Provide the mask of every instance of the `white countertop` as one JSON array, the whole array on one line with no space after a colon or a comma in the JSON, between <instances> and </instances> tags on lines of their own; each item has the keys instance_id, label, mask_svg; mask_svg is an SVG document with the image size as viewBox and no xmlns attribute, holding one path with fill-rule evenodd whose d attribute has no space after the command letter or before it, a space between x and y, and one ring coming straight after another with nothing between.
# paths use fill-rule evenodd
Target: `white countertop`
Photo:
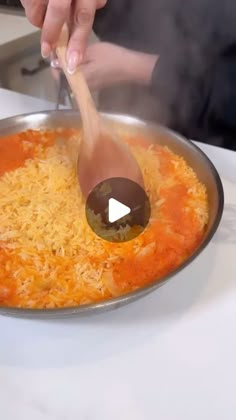
<instances>
[{"instance_id":1,"label":"white countertop","mask_svg":"<svg viewBox=\"0 0 236 420\"><path fill-rule=\"evenodd\" d=\"M236 336L235 332L236 316L236 153L202 145L201 146L214 161L223 179L225 191L225 212L218 232L209 246L193 264L160 289L143 299L126 307L100 315L69 320L37 321L0 317L0 396L1 420L104 420L236 420L235 382L236 368ZM18 113L37 111L52 107L44 102L5 91L0 90L0 118Z\"/></svg>"}]
</instances>

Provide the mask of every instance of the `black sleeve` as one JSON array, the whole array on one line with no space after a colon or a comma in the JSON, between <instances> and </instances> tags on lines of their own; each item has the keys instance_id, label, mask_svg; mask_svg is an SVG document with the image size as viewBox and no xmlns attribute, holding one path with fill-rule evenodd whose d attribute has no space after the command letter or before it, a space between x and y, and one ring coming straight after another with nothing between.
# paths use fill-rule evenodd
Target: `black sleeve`
<instances>
[{"instance_id":1,"label":"black sleeve","mask_svg":"<svg viewBox=\"0 0 236 420\"><path fill-rule=\"evenodd\" d=\"M189 0L181 7L180 3L177 9L173 7L174 13L164 17L166 21L162 28L162 40L159 51L160 56L154 71L152 81L153 87L160 102L163 114L160 119L173 128L186 134L196 132L202 116L206 111L207 107L212 106L212 95L215 89L215 73L224 53L232 44L236 44L236 3L232 0L221 1L217 0ZM224 76L222 72L222 84Z\"/></svg>"},{"instance_id":2,"label":"black sleeve","mask_svg":"<svg viewBox=\"0 0 236 420\"><path fill-rule=\"evenodd\" d=\"M160 116L162 123L165 123L175 129L187 134L188 128L196 124L200 117L210 92L211 79L211 75L216 55L215 51L211 44L206 42L201 43L197 36L195 39L189 34L184 33L183 28L173 25L168 29L168 33L162 43L159 50L159 57L152 76L152 82L153 88L161 105L162 115Z\"/></svg>"},{"instance_id":3,"label":"black sleeve","mask_svg":"<svg viewBox=\"0 0 236 420\"><path fill-rule=\"evenodd\" d=\"M236 0L118 0L108 0L107 7L98 13L95 24L95 30L102 39L122 45L129 48L157 54L159 58L152 76L152 88L162 111L161 121L187 135L190 126L197 125L208 104L213 87L213 76L214 70L220 57L230 45L236 43Z\"/></svg>"}]
</instances>

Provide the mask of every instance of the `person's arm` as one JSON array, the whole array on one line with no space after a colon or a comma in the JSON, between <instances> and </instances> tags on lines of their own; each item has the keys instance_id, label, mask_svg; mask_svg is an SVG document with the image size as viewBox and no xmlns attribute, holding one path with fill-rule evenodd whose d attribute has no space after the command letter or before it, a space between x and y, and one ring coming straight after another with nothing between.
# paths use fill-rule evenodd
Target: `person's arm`
<instances>
[{"instance_id":1,"label":"person's arm","mask_svg":"<svg viewBox=\"0 0 236 420\"><path fill-rule=\"evenodd\" d=\"M126 49L123 64L124 68L124 72L127 76L126 82L127 81L147 86L151 84L155 67L158 65L159 57L158 55L150 54L132 50Z\"/></svg>"},{"instance_id":2,"label":"person's arm","mask_svg":"<svg viewBox=\"0 0 236 420\"><path fill-rule=\"evenodd\" d=\"M150 54L143 53L118 46L114 44L102 42L98 42L89 46L86 52L84 60L80 67L91 90L98 90L119 84L129 83L133 83L146 86L151 84L154 68L158 60L158 56Z\"/></svg>"}]
</instances>

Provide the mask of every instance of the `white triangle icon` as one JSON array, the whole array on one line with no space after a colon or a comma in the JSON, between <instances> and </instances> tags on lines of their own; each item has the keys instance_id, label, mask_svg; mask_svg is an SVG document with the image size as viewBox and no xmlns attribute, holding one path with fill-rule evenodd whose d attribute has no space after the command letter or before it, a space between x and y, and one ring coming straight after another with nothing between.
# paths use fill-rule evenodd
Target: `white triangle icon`
<instances>
[{"instance_id":1,"label":"white triangle icon","mask_svg":"<svg viewBox=\"0 0 236 420\"><path fill-rule=\"evenodd\" d=\"M108 217L109 223L113 223L126 216L131 213L131 209L127 206L120 202L115 199L111 198L108 203Z\"/></svg>"}]
</instances>

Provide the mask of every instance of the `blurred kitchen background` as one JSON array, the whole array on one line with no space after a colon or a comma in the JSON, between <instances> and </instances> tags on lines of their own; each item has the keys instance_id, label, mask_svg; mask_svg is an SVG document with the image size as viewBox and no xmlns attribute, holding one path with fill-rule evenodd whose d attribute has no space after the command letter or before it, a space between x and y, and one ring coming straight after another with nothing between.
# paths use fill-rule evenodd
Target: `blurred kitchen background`
<instances>
[{"instance_id":1,"label":"blurred kitchen background","mask_svg":"<svg viewBox=\"0 0 236 420\"><path fill-rule=\"evenodd\" d=\"M24 16L24 10L19 0L0 0L0 87L24 94L54 102L58 108L60 104L67 105L71 105L70 97L68 95L68 85L58 71L53 73L58 73L58 81L53 78L49 63L42 59L40 51L40 31L31 25ZM95 41L93 36L91 42Z\"/></svg>"}]
</instances>

